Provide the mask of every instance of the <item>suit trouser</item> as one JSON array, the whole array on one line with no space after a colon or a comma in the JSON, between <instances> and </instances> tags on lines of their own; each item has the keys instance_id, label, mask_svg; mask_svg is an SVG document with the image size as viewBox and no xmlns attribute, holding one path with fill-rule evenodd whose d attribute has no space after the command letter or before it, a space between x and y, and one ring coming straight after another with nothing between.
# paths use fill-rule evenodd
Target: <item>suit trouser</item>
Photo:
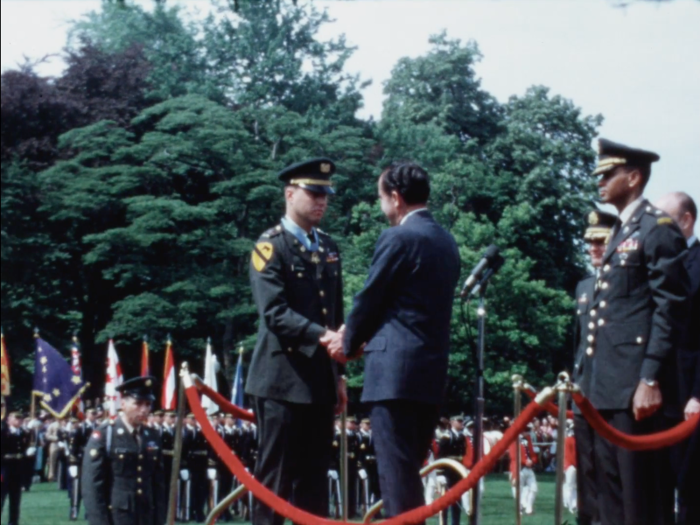
<instances>
[{"instance_id":1,"label":"suit trouser","mask_svg":"<svg viewBox=\"0 0 700 525\"><path fill-rule=\"evenodd\" d=\"M22 486L21 482L23 473L22 464L22 460L8 460L7 464L2 466L1 499L0 513L4 509L5 501L9 495L9 525L18 525L20 517L21 497Z\"/></svg>"},{"instance_id":2,"label":"suit trouser","mask_svg":"<svg viewBox=\"0 0 700 525\"><path fill-rule=\"evenodd\" d=\"M424 489L419 471L427 456L439 415L439 410L437 405L405 400L389 400L371 403L370 416L376 453L380 487L386 516L391 517L424 505Z\"/></svg>"},{"instance_id":3,"label":"suit trouser","mask_svg":"<svg viewBox=\"0 0 700 525\"><path fill-rule=\"evenodd\" d=\"M700 524L700 497L697 496L700 489L700 455L700 424L679 452L681 452L681 464L678 481L679 501L679 525L689 525Z\"/></svg>"},{"instance_id":4,"label":"suit trouser","mask_svg":"<svg viewBox=\"0 0 700 525\"><path fill-rule=\"evenodd\" d=\"M596 433L594 441L595 465L598 482L598 498L601 524L606 525L665 525L674 523L673 510L673 501L674 479L668 479L667 471L671 463L668 450L635 452L617 447ZM635 421L632 410L604 410L600 413L608 423L618 430L631 435L640 435L658 432L664 425L662 416L656 415L639 422Z\"/></svg>"},{"instance_id":5,"label":"suit trouser","mask_svg":"<svg viewBox=\"0 0 700 525\"><path fill-rule=\"evenodd\" d=\"M299 404L263 398L254 398L254 408L258 422L258 457L255 467L255 478L282 499L289 500L296 506L318 516L326 516L329 508L328 493L328 474L332 453L334 409L333 405ZM252 521L254 525L283 525L284 518L259 501L255 499Z\"/></svg>"},{"instance_id":6,"label":"suit trouser","mask_svg":"<svg viewBox=\"0 0 700 525\"><path fill-rule=\"evenodd\" d=\"M574 429L576 442L577 476L577 502L579 525L590 525L598 522L599 516L597 494L597 480L595 466L594 446L595 432L581 414L574 414Z\"/></svg>"}]
</instances>

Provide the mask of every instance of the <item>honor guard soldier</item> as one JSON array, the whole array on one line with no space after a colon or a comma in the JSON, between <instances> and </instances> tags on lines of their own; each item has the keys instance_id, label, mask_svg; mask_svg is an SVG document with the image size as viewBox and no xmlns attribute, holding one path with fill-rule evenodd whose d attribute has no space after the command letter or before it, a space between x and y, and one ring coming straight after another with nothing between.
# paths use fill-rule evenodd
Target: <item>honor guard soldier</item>
<instances>
[{"instance_id":1,"label":"honor guard soldier","mask_svg":"<svg viewBox=\"0 0 700 525\"><path fill-rule=\"evenodd\" d=\"M25 473L25 463L27 456L35 456L35 450L30 449L30 435L21 428L22 418L20 412L12 412L8 415L7 424L2 423L1 438L1 452L2 456L1 473L2 478L1 487L1 505L3 510L6 499L9 495L9 520L8 525L19 525L23 478Z\"/></svg>"},{"instance_id":2,"label":"honor guard soldier","mask_svg":"<svg viewBox=\"0 0 700 525\"><path fill-rule=\"evenodd\" d=\"M439 459L446 458L453 459L461 464L466 453L466 442L463 434L464 426L464 417L460 415L450 417L450 422L451 428L442 434L438 442L439 449L438 456ZM456 503L443 512L443 523L448 524L447 518L448 512L451 512L451 525L459 525L461 517L461 508L458 502ZM461 479L458 473L451 469L447 468L441 470L441 475L445 477L446 481L446 489L449 490L458 483Z\"/></svg>"},{"instance_id":3,"label":"honor guard soldier","mask_svg":"<svg viewBox=\"0 0 700 525\"><path fill-rule=\"evenodd\" d=\"M684 261L687 243L674 220L643 198L643 191L651 175L651 164L659 160L658 154L599 139L599 163L592 175L598 176L599 193L602 201L617 208L619 217L604 255L589 311L590 321L582 336L588 343L585 352L584 383L588 385L587 396L608 423L624 433L635 435L652 433L669 427L667 418L681 411L677 389L676 351L688 318L690 284ZM601 521L603 525L662 524L673 523L674 483L670 478L668 450L635 452L621 449L596 433L594 442ZM590 382L585 379L590 372Z\"/></svg>"},{"instance_id":4,"label":"honor guard soldier","mask_svg":"<svg viewBox=\"0 0 700 525\"><path fill-rule=\"evenodd\" d=\"M77 521L79 512L81 500L81 488L80 484L82 464L84 456L84 452L90 437L96 428L96 414L95 410L90 408L85 411L85 422L75 424L70 431L68 445L69 496L71 504L69 516L70 521Z\"/></svg>"},{"instance_id":5,"label":"honor guard soldier","mask_svg":"<svg viewBox=\"0 0 700 525\"><path fill-rule=\"evenodd\" d=\"M595 326L589 314L594 294L597 276L613 228L617 222L617 216L596 209L589 212L587 216L587 227L584 236L594 273L578 283L575 294L576 304L576 323L574 329L574 363L572 379L581 388L583 395L589 395L591 374L586 367L590 365L586 351L589 346L588 336L582 336ZM581 525L590 525L598 521L597 484L593 444L595 432L580 412L578 406L574 403L574 429L577 445L576 450L578 467L576 471L577 478L578 518Z\"/></svg>"},{"instance_id":6,"label":"honor guard soldier","mask_svg":"<svg viewBox=\"0 0 700 525\"><path fill-rule=\"evenodd\" d=\"M228 414L224 416L224 424L221 431L221 436L227 447L230 450L240 458L240 448L239 443L240 434L239 430L235 425L235 419L232 415ZM233 490L234 476L220 458L218 465L219 487L219 499L225 499ZM220 518L224 522L228 522L232 521L231 509L227 508Z\"/></svg>"},{"instance_id":7,"label":"honor guard soldier","mask_svg":"<svg viewBox=\"0 0 700 525\"><path fill-rule=\"evenodd\" d=\"M122 413L114 420L102 425L92 433L84 455L82 480L83 496L89 525L161 525L165 522L167 498L163 473L161 443L158 434L145 426L154 400L154 377L140 377L125 382L117 388L122 397Z\"/></svg>"},{"instance_id":8,"label":"honor guard soldier","mask_svg":"<svg viewBox=\"0 0 700 525\"><path fill-rule=\"evenodd\" d=\"M348 517L351 519L357 517L358 511L359 477L358 473L359 467L359 455L360 443L357 431L357 418L354 416L349 416L346 421L348 472L347 471L348 495Z\"/></svg>"},{"instance_id":9,"label":"honor guard soldier","mask_svg":"<svg viewBox=\"0 0 700 525\"><path fill-rule=\"evenodd\" d=\"M174 453L176 414L175 412L170 411L165 414L161 437L161 443L163 458L163 463L164 477L166 481L166 487L169 488L172 476L172 472Z\"/></svg>"},{"instance_id":10,"label":"honor guard soldier","mask_svg":"<svg viewBox=\"0 0 700 525\"><path fill-rule=\"evenodd\" d=\"M254 476L265 486L284 499L293 500L298 507L319 516L325 516L328 511L328 495L327 478L332 451L334 411L338 408L338 398L345 398L345 388L338 369L319 342L331 330L338 330L343 323L343 301L339 250L335 242L318 228L327 208L329 195L334 194L330 179L336 168L331 159L317 158L287 167L277 176L284 184L286 214L280 224L266 231L257 242L251 255L250 274L251 288L260 318L258 336L246 384L246 393L252 397L258 424L259 455ZM256 499L253 520L254 525L281 525L284 519Z\"/></svg>"},{"instance_id":11,"label":"honor guard soldier","mask_svg":"<svg viewBox=\"0 0 700 525\"><path fill-rule=\"evenodd\" d=\"M371 431L371 423L369 418L361 419L359 435L360 444L359 459L360 471L364 471L365 475L360 475L363 479L366 475L366 481L362 484L364 485L362 502L366 512L375 503L381 499L375 449Z\"/></svg>"},{"instance_id":12,"label":"honor guard soldier","mask_svg":"<svg viewBox=\"0 0 700 525\"><path fill-rule=\"evenodd\" d=\"M193 414L189 414L183 442L183 455L186 450L187 468L189 472L189 517L196 522L202 522L205 518L205 508L210 490L210 484L208 479L209 459L209 451L208 444Z\"/></svg>"}]
</instances>

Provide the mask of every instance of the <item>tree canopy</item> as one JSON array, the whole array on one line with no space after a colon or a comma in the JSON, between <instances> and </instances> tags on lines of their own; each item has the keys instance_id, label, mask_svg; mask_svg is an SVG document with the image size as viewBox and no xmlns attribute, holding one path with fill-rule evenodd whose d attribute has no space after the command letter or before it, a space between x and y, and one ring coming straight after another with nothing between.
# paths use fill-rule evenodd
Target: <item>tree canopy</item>
<instances>
[{"instance_id":1,"label":"tree canopy","mask_svg":"<svg viewBox=\"0 0 700 525\"><path fill-rule=\"evenodd\" d=\"M198 23L160 1L152 10L121 3L105 3L101 10L76 24L66 54L67 70L58 78L41 78L29 66L2 74L2 321L15 368L16 391L28 393L32 368L31 330L38 325L46 338L66 348L74 332L82 343L85 375L97 397L102 392L107 339L114 337L127 374L138 371L140 339L148 334L157 371L163 356L155 342L172 336L178 358L200 367L206 338L211 336L229 377L233 375L237 343L253 349L257 319L248 281L248 261L256 238L283 215L282 191L274 175L281 167L306 157L328 155L338 164L337 191L322 227L338 241L343 259L346 308L363 284L378 234L388 226L377 205L376 180L382 168L393 160L413 159L429 171L432 181L431 210L458 241L465 277L488 244L500 245L507 262L488 290L487 379L490 412L508 411L510 376L516 372L547 380L571 362L572 292L586 269L580 240L586 212L595 198L589 174L595 157L590 146L602 117L583 115L573 102L537 85L503 103L484 90L473 67L482 57L477 44L435 35L425 56L400 59L386 84L383 116L376 122L356 117L362 102L362 80L346 72L345 63L352 51L343 38L322 42L318 30L330 21L326 13L290 2L242 2L222 3L220 12ZM455 304L452 328L452 354L445 409L470 411L475 375L475 306ZM352 400L357 401L362 379L361 361L349 369Z\"/></svg>"}]
</instances>

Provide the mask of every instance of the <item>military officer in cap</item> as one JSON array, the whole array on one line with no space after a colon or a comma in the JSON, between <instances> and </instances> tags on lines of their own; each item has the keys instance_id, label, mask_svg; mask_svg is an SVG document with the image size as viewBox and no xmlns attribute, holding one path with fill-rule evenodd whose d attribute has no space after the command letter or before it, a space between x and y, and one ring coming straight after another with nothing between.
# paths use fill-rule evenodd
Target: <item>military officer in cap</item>
<instances>
[{"instance_id":1,"label":"military officer in cap","mask_svg":"<svg viewBox=\"0 0 700 525\"><path fill-rule=\"evenodd\" d=\"M22 427L22 415L18 412L10 412L7 418L7 424L3 420L1 434L1 475L2 479L1 486L1 504L2 510L9 495L9 520L8 525L18 525L20 518L22 487L25 470L25 461L28 456L33 456L35 452L30 449L30 435Z\"/></svg>"},{"instance_id":2,"label":"military officer in cap","mask_svg":"<svg viewBox=\"0 0 700 525\"><path fill-rule=\"evenodd\" d=\"M333 194L330 178L336 169L333 160L318 158L290 166L278 174L285 187L286 214L280 224L266 231L257 242L251 257L250 276L253 295L260 316L259 331L246 385L246 393L252 397L258 423L259 453L254 476L280 497L293 500L298 507L323 517L328 511L327 475L331 459L334 413L346 392L337 368L319 342L329 329L338 330L343 323L341 267L338 247L332 239L318 228L327 208L329 195ZM283 519L256 499L253 515L254 525L282 525Z\"/></svg>"},{"instance_id":3,"label":"military officer in cap","mask_svg":"<svg viewBox=\"0 0 700 525\"><path fill-rule=\"evenodd\" d=\"M438 443L438 459L449 458L463 464L463 459L466 452L466 441L463 433L464 427L464 418L461 414L450 417L450 424L451 428L440 436ZM451 519L450 523L453 525L459 525L461 517L461 508L459 503L456 503L442 513L442 522L448 524L448 514L451 513ZM447 468L441 470L441 475L445 477L446 483L446 489L449 490L459 482L461 478L454 470Z\"/></svg>"},{"instance_id":4,"label":"military officer in cap","mask_svg":"<svg viewBox=\"0 0 700 525\"><path fill-rule=\"evenodd\" d=\"M177 418L176 413L172 411L168 411L165 415L162 427L161 439L161 443L163 459L164 477L166 481L166 487L169 487L171 481L174 456L174 451L176 422Z\"/></svg>"},{"instance_id":5,"label":"military officer in cap","mask_svg":"<svg viewBox=\"0 0 700 525\"><path fill-rule=\"evenodd\" d=\"M590 367L590 380L586 394L608 423L622 432L637 435L657 431L666 423L663 417L679 410L675 364L675 349L687 320L690 283L683 261L687 247L685 239L673 219L643 198L643 191L650 177L652 163L659 160L658 154L599 139L599 163L592 175L598 176L599 195L602 201L617 208L619 216L603 258L588 311L590 321L580 336L586 341L584 372ZM661 467L661 455L668 452L631 452L617 447L597 434L594 439L600 518L603 525L673 524L673 480L667 478Z\"/></svg>"},{"instance_id":6,"label":"military officer in cap","mask_svg":"<svg viewBox=\"0 0 700 525\"><path fill-rule=\"evenodd\" d=\"M162 525L166 518L166 483L163 473L161 443L158 433L145 427L154 399L154 377L140 377L125 382L116 389L122 394L121 415L114 420L102 425L92 433L84 455L82 481L83 496L89 525Z\"/></svg>"},{"instance_id":7,"label":"military officer in cap","mask_svg":"<svg viewBox=\"0 0 700 525\"><path fill-rule=\"evenodd\" d=\"M370 418L363 418L360 424L359 438L360 442L359 463L360 469L365 471L367 478L364 491L366 493L363 499L363 503L367 508L381 499L380 493L379 480L374 443L372 435Z\"/></svg>"},{"instance_id":8,"label":"military officer in cap","mask_svg":"<svg viewBox=\"0 0 700 525\"><path fill-rule=\"evenodd\" d=\"M574 344L574 363L572 379L581 389L585 396L590 389L592 368L589 364L586 350L592 337L581 336L593 327L589 313L594 294L598 271L602 264L602 260L613 228L617 222L617 215L594 209L587 216L588 227L584 233L591 264L595 272L578 283L575 294L576 302L576 318ZM576 449L577 457L578 517L580 525L591 525L598 522L597 483L594 463L593 442L595 433L574 403L574 425L577 445Z\"/></svg>"}]
</instances>

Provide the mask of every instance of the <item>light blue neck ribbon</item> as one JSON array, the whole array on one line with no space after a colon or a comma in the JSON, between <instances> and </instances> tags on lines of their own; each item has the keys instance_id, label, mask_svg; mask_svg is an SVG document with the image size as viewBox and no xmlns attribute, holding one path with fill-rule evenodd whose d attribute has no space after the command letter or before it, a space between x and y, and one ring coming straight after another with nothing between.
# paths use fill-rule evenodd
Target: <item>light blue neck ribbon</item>
<instances>
[{"instance_id":1,"label":"light blue neck ribbon","mask_svg":"<svg viewBox=\"0 0 700 525\"><path fill-rule=\"evenodd\" d=\"M318 239L318 235L315 228L312 228L311 233L314 239L313 243L309 238L307 232L287 216L286 216L281 219L282 226L298 240L307 250L314 252L318 250L319 246Z\"/></svg>"}]
</instances>

